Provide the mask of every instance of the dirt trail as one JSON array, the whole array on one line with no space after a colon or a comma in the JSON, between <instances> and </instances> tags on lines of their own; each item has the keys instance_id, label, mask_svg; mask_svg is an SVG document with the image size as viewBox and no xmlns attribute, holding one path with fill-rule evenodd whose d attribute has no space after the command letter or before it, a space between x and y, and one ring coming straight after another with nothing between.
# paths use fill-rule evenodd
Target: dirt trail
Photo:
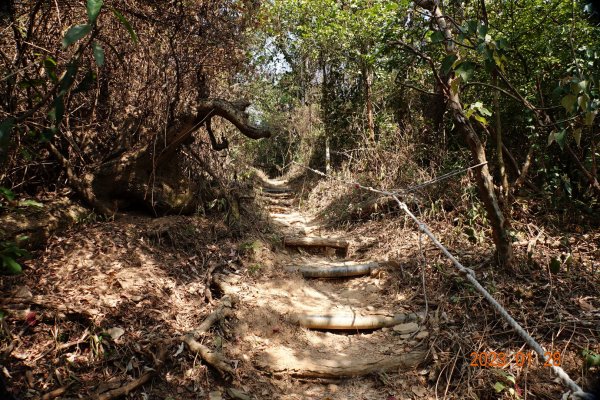
<instances>
[{"instance_id":1,"label":"dirt trail","mask_svg":"<svg viewBox=\"0 0 600 400\"><path fill-rule=\"evenodd\" d=\"M385 377L402 371L413 370L426 359L429 333L420 323L420 306L411 305L405 293L393 284L385 268L372 260L363 261L337 257L333 249L313 246L305 248L286 248L277 252L273 266L259 270L253 281L235 274L217 276L222 292L238 296L237 321L234 335L239 341L233 350L235 356L250 362L261 373L281 378L281 399L387 399L392 393L386 392ZM264 183L263 193L271 217L285 239L291 237L310 237L341 240L348 238L331 237L311 216L301 213L293 204L293 193L285 181L271 180ZM312 270L334 268L347 271L366 265L367 275L328 279L312 279L303 277L301 271L309 276ZM380 329L360 330L361 323L374 323L384 326ZM329 329L317 330L306 328L316 323ZM408 386L406 395L399 398L411 398L414 394ZM335 384L324 384L323 380L335 379ZM291 376L302 380L289 380Z\"/></svg>"}]
</instances>

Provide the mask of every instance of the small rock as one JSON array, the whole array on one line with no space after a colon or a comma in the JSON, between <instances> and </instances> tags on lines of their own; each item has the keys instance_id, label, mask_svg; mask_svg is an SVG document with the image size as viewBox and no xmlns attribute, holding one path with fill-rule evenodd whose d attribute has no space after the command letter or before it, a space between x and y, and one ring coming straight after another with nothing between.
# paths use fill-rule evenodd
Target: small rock
<instances>
[{"instance_id":1,"label":"small rock","mask_svg":"<svg viewBox=\"0 0 600 400\"><path fill-rule=\"evenodd\" d=\"M334 384L329 384L328 386L328 390L332 393L336 393L338 390L338 386Z\"/></svg>"},{"instance_id":2,"label":"small rock","mask_svg":"<svg viewBox=\"0 0 600 400\"><path fill-rule=\"evenodd\" d=\"M423 339L428 337L429 336L429 332L427 331L421 331L414 337L417 339Z\"/></svg>"},{"instance_id":3,"label":"small rock","mask_svg":"<svg viewBox=\"0 0 600 400\"><path fill-rule=\"evenodd\" d=\"M407 333L411 333L416 331L419 329L419 325L417 323L411 322L410 323L406 323L397 325L393 327L393 331L403 334Z\"/></svg>"},{"instance_id":4,"label":"small rock","mask_svg":"<svg viewBox=\"0 0 600 400\"><path fill-rule=\"evenodd\" d=\"M427 394L427 390L424 388L420 386L412 386L411 389L412 392L416 395L420 397L422 397L426 395Z\"/></svg>"},{"instance_id":5,"label":"small rock","mask_svg":"<svg viewBox=\"0 0 600 400\"><path fill-rule=\"evenodd\" d=\"M240 390L232 388L228 388L227 391L228 395L235 399L242 400L251 400L251 398L246 394Z\"/></svg>"},{"instance_id":6,"label":"small rock","mask_svg":"<svg viewBox=\"0 0 600 400\"><path fill-rule=\"evenodd\" d=\"M219 391L211 391L209 394L209 400L222 400L222 393Z\"/></svg>"},{"instance_id":7,"label":"small rock","mask_svg":"<svg viewBox=\"0 0 600 400\"><path fill-rule=\"evenodd\" d=\"M116 341L117 340L125 333L124 329L123 329L119 327L114 327L109 329L105 332L108 333L110 335L112 339Z\"/></svg>"}]
</instances>

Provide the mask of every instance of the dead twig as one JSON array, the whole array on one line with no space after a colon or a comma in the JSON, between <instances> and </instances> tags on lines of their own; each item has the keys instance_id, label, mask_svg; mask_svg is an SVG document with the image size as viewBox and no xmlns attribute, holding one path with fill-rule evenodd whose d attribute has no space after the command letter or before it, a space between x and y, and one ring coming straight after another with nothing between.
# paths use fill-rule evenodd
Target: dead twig
<instances>
[{"instance_id":1,"label":"dead twig","mask_svg":"<svg viewBox=\"0 0 600 400\"><path fill-rule=\"evenodd\" d=\"M147 371L138 378L120 387L103 393L97 396L95 400L112 400L129 394L151 380L157 372L157 370L163 363L167 355L167 346L161 344L155 356L153 357L155 361L155 368Z\"/></svg>"},{"instance_id":2,"label":"dead twig","mask_svg":"<svg viewBox=\"0 0 600 400\"><path fill-rule=\"evenodd\" d=\"M64 395L69 388L73 383L68 384L45 394L40 398L43 400L50 400L61 396Z\"/></svg>"},{"instance_id":3,"label":"dead twig","mask_svg":"<svg viewBox=\"0 0 600 400\"><path fill-rule=\"evenodd\" d=\"M232 309L234 301L231 296L224 296L216 310L209 315L196 330L188 333L180 338L187 346L190 351L198 353L203 360L214 367L222 373L227 372L234 375L234 369L229 365L229 361L220 354L210 349L196 340L197 336L204 334L216 323L232 313Z\"/></svg>"}]
</instances>

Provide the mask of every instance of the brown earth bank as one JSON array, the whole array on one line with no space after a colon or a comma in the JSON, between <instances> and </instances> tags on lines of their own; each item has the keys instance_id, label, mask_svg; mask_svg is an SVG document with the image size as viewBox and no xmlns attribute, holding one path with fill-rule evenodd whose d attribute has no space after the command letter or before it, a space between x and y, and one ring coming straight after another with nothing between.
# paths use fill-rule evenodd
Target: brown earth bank
<instances>
[{"instance_id":1,"label":"brown earth bank","mask_svg":"<svg viewBox=\"0 0 600 400\"><path fill-rule=\"evenodd\" d=\"M130 215L112 221L88 223L50 237L45 248L36 253L21 276L0 277L2 321L0 356L3 378L14 398L116 398L173 399L438 399L559 398L565 390L538 360L519 366L514 356L531 352L523 343L438 251L396 212L388 211L358 223L330 224L337 216L317 213L348 210L335 204L337 199L346 195L337 183L312 181L295 183L292 196L273 190L273 196L256 197L257 205L271 214L242 212L242 226L232 233L225 215L150 217ZM595 230L559 235L550 230L520 229L524 234L516 245L520 268L509 273L494 266L491 245L484 240L473 243L463 229L452 223L451 211L442 218L428 218L431 228L462 262L475 270L480 281L547 350L558 353L564 369L582 385L599 370L583 366L582 350L600 351L600 299L599 232ZM428 319L374 330L311 330L297 324L307 314L324 315L341 312L354 315L420 313ZM302 268L375 262L379 266L371 273L350 279L304 279L301 274ZM336 256L335 249L290 248L282 246L291 234L342 239L349 241L348 255ZM472 366L474 355L494 353L507 353L511 361L504 367ZM558 273L549 272L549 260L567 253L573 256L568 263L564 257ZM298 200L302 191L308 194L308 201ZM415 354L414 363L406 355Z\"/></svg>"}]
</instances>

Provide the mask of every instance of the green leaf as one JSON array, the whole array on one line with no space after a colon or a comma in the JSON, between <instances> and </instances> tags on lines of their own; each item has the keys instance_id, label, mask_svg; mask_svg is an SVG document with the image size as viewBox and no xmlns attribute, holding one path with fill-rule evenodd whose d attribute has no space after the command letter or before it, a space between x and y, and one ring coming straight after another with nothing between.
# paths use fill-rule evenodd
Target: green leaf
<instances>
[{"instance_id":1,"label":"green leaf","mask_svg":"<svg viewBox=\"0 0 600 400\"><path fill-rule=\"evenodd\" d=\"M487 126L488 122L486 118L476 113L473 116L473 118L482 124L482 125Z\"/></svg>"},{"instance_id":2,"label":"green leaf","mask_svg":"<svg viewBox=\"0 0 600 400\"><path fill-rule=\"evenodd\" d=\"M8 145L13 127L14 127L15 119L13 118L8 118L0 122L0 150L6 146Z\"/></svg>"},{"instance_id":3,"label":"green leaf","mask_svg":"<svg viewBox=\"0 0 600 400\"><path fill-rule=\"evenodd\" d=\"M29 200L23 200L19 201L18 205L21 207L28 207L43 208L44 206L43 204L31 199L27 199Z\"/></svg>"},{"instance_id":4,"label":"green leaf","mask_svg":"<svg viewBox=\"0 0 600 400\"><path fill-rule=\"evenodd\" d=\"M501 38L497 40L496 41L496 47L500 50L504 50L509 48L508 43L506 39L502 38Z\"/></svg>"},{"instance_id":5,"label":"green leaf","mask_svg":"<svg viewBox=\"0 0 600 400\"><path fill-rule=\"evenodd\" d=\"M578 128L573 131L573 136L578 146L580 146L580 144L582 133L582 129L580 128Z\"/></svg>"},{"instance_id":6,"label":"green leaf","mask_svg":"<svg viewBox=\"0 0 600 400\"><path fill-rule=\"evenodd\" d=\"M451 54L451 55L446 56L442 63L441 67L441 71L442 75L448 75L450 72L454 63L458 58L456 55Z\"/></svg>"},{"instance_id":7,"label":"green leaf","mask_svg":"<svg viewBox=\"0 0 600 400\"><path fill-rule=\"evenodd\" d=\"M461 63L456 67L455 72L461 79L464 82L468 82L468 81L471 77L473 75L475 67L475 63L468 61L466 61Z\"/></svg>"},{"instance_id":8,"label":"green leaf","mask_svg":"<svg viewBox=\"0 0 600 400\"><path fill-rule=\"evenodd\" d=\"M15 196L13 192L9 189L4 187L0 187L0 195L7 199L11 201L14 200Z\"/></svg>"},{"instance_id":9,"label":"green leaf","mask_svg":"<svg viewBox=\"0 0 600 400\"><path fill-rule=\"evenodd\" d=\"M78 66L75 62L68 65L66 70L60 82L58 96L64 96L71 87L75 80L76 75L78 70Z\"/></svg>"},{"instance_id":10,"label":"green leaf","mask_svg":"<svg viewBox=\"0 0 600 400\"><path fill-rule=\"evenodd\" d=\"M586 90L587 86L587 81L585 80L581 80L583 81L575 82L571 83L571 92L576 95Z\"/></svg>"},{"instance_id":11,"label":"green leaf","mask_svg":"<svg viewBox=\"0 0 600 400\"><path fill-rule=\"evenodd\" d=\"M582 354L584 358L586 366L591 367L596 366L600 366L600 354L597 353L593 351L586 349L582 350Z\"/></svg>"},{"instance_id":12,"label":"green leaf","mask_svg":"<svg viewBox=\"0 0 600 400\"><path fill-rule=\"evenodd\" d=\"M561 104L565 109L568 113L571 113L575 104L577 100L577 96L572 94L567 94L569 95L564 96L561 101Z\"/></svg>"},{"instance_id":13,"label":"green leaf","mask_svg":"<svg viewBox=\"0 0 600 400\"><path fill-rule=\"evenodd\" d=\"M0 257L2 260L2 265L6 271L10 274L15 274L13 275L19 274L22 272L22 268L20 264L15 261L12 257L3 255L0 255Z\"/></svg>"},{"instance_id":14,"label":"green leaf","mask_svg":"<svg viewBox=\"0 0 600 400\"><path fill-rule=\"evenodd\" d=\"M467 22L467 33L472 34L474 34L477 30L478 25L478 21L474 20L471 20Z\"/></svg>"},{"instance_id":15,"label":"green leaf","mask_svg":"<svg viewBox=\"0 0 600 400\"><path fill-rule=\"evenodd\" d=\"M103 49L98 42L94 42L93 45L93 53L96 64L101 68L104 64L105 58L105 54Z\"/></svg>"},{"instance_id":16,"label":"green leaf","mask_svg":"<svg viewBox=\"0 0 600 400\"><path fill-rule=\"evenodd\" d=\"M114 9L112 9L112 10L114 14L117 18L125 27L128 31L133 42L137 44L138 42L138 37L136 33L129 22L118 10Z\"/></svg>"},{"instance_id":17,"label":"green leaf","mask_svg":"<svg viewBox=\"0 0 600 400\"><path fill-rule=\"evenodd\" d=\"M587 111L590 99L590 97L585 93L582 94L582 95L578 97L577 102L579 106L582 111Z\"/></svg>"},{"instance_id":18,"label":"green leaf","mask_svg":"<svg viewBox=\"0 0 600 400\"><path fill-rule=\"evenodd\" d=\"M99 14L103 4L103 0L87 0L87 12L90 23L93 24L96 20Z\"/></svg>"},{"instance_id":19,"label":"green leaf","mask_svg":"<svg viewBox=\"0 0 600 400\"><path fill-rule=\"evenodd\" d=\"M47 75L51 80L54 83L58 82L58 79L56 73L56 68L57 64L55 60L52 57L48 56L43 60L43 64L45 71Z\"/></svg>"},{"instance_id":20,"label":"green leaf","mask_svg":"<svg viewBox=\"0 0 600 400\"><path fill-rule=\"evenodd\" d=\"M597 111L589 111L585 113L584 118L584 124L587 126L591 126L597 114Z\"/></svg>"},{"instance_id":21,"label":"green leaf","mask_svg":"<svg viewBox=\"0 0 600 400\"><path fill-rule=\"evenodd\" d=\"M485 40L488 32L488 27L485 25L479 25L478 30L478 35L481 40Z\"/></svg>"},{"instance_id":22,"label":"green leaf","mask_svg":"<svg viewBox=\"0 0 600 400\"><path fill-rule=\"evenodd\" d=\"M561 263L558 259L554 257L551 261L549 265L550 271L555 274L559 272L560 271Z\"/></svg>"},{"instance_id":23,"label":"green leaf","mask_svg":"<svg viewBox=\"0 0 600 400\"><path fill-rule=\"evenodd\" d=\"M57 126L61 122L64 115L65 108L64 103L64 99L63 95L59 95L55 100L48 114L49 119L53 122L53 125Z\"/></svg>"},{"instance_id":24,"label":"green leaf","mask_svg":"<svg viewBox=\"0 0 600 400\"><path fill-rule=\"evenodd\" d=\"M435 31L430 37L431 42L434 43L439 43L444 41L445 39L443 32L439 31Z\"/></svg>"},{"instance_id":25,"label":"green leaf","mask_svg":"<svg viewBox=\"0 0 600 400\"><path fill-rule=\"evenodd\" d=\"M493 387L497 394L503 391L506 387L506 385L501 382L496 382Z\"/></svg>"},{"instance_id":26,"label":"green leaf","mask_svg":"<svg viewBox=\"0 0 600 400\"><path fill-rule=\"evenodd\" d=\"M92 26L88 24L82 25L76 25L70 28L65 35L62 41L62 47L65 48L69 47L70 45L84 37L91 32Z\"/></svg>"},{"instance_id":27,"label":"green leaf","mask_svg":"<svg viewBox=\"0 0 600 400\"><path fill-rule=\"evenodd\" d=\"M96 80L96 75L92 70L88 70L83 79L77 86L73 91L73 93L77 93L84 92L90 90L93 86L93 85Z\"/></svg>"}]
</instances>

